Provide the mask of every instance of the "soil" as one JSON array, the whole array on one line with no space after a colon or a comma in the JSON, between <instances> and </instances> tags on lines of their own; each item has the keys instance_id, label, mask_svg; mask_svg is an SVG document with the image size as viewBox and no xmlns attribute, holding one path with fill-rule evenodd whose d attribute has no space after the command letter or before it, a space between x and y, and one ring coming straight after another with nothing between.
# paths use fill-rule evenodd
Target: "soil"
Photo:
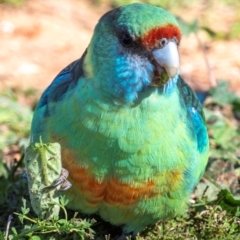
<instances>
[{"instance_id":1,"label":"soil","mask_svg":"<svg viewBox=\"0 0 240 240\"><path fill-rule=\"evenodd\" d=\"M29 0L20 6L16 7L0 4L0 44L1 48L0 55L0 90L7 87L22 89L26 89L33 88L38 90L39 94L46 88L57 74L68 64L81 56L90 41L94 28L99 18L111 7L104 5L92 5L90 1L78 0L50 0L46 1L38 0ZM239 39L229 41L223 40L214 41L210 39L204 34L200 32L199 36L205 49L212 73L216 79L222 79L230 81L232 88L240 93L240 43ZM206 67L202 49L196 39L195 35L191 34L190 36L182 38L180 47L181 65L181 73L187 82L196 89L207 90L211 85L209 78L209 72ZM232 10L218 7L216 13L213 17L214 26L209 26L212 28L223 29L227 29L232 19ZM206 9L201 7L190 10L185 17L192 20L196 17L200 18ZM225 21L217 16L223 15L224 10Z\"/></svg>"}]
</instances>

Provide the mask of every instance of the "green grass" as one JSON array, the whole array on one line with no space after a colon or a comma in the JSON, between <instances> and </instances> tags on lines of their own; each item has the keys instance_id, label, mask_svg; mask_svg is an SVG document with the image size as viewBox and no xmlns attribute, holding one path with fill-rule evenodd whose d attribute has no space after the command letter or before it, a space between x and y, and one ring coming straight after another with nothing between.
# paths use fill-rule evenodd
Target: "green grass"
<instances>
[{"instance_id":1,"label":"green grass","mask_svg":"<svg viewBox=\"0 0 240 240\"><path fill-rule=\"evenodd\" d=\"M0 4L5 4L13 6L19 6L25 2L27 0L0 0Z\"/></svg>"}]
</instances>

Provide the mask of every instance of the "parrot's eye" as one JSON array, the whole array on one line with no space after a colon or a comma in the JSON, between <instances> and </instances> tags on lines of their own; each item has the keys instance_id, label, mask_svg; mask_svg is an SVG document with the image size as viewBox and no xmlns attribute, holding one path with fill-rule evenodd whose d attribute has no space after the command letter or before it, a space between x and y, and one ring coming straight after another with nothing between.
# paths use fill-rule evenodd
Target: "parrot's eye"
<instances>
[{"instance_id":1,"label":"parrot's eye","mask_svg":"<svg viewBox=\"0 0 240 240\"><path fill-rule=\"evenodd\" d=\"M120 43L125 47L132 47L132 46L134 42L134 41L131 36L127 33L122 33L120 36Z\"/></svg>"},{"instance_id":2,"label":"parrot's eye","mask_svg":"<svg viewBox=\"0 0 240 240\"><path fill-rule=\"evenodd\" d=\"M160 44L160 48L162 48L167 45L168 41L166 38L162 38L162 40L161 38L159 42Z\"/></svg>"}]
</instances>

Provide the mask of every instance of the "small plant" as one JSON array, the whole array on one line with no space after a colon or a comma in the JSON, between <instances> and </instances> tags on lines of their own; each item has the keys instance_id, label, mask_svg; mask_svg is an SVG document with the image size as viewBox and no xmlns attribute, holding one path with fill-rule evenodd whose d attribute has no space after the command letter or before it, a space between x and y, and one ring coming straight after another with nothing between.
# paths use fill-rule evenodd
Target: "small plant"
<instances>
[{"instance_id":1,"label":"small plant","mask_svg":"<svg viewBox=\"0 0 240 240\"><path fill-rule=\"evenodd\" d=\"M36 214L41 218L51 218L55 216L58 216L60 208L59 203L60 186L51 187L55 180L60 176L61 172L62 165L61 161L60 144L56 143L43 143L40 138L40 142L32 144L26 149L24 160L26 168L27 179L28 179L29 192L32 206Z\"/></svg>"},{"instance_id":2,"label":"small plant","mask_svg":"<svg viewBox=\"0 0 240 240\"><path fill-rule=\"evenodd\" d=\"M21 208L21 213L14 212L14 215L17 215L20 222L24 227L20 230L18 230L14 227L11 228L11 233L7 236L11 240L27 239L26 238L39 240L42 239L93 239L94 232L91 228L92 224L96 221L92 220L85 220L77 218L77 213L70 219L68 219L68 215L65 207L67 203L66 199L62 196L60 199L59 207L63 210L64 214L64 218L60 219L56 215L51 219L42 219L29 217L28 214L30 210L26 205L26 200L22 198L23 205ZM6 237L5 233L0 233L0 237L1 235Z\"/></svg>"}]
</instances>

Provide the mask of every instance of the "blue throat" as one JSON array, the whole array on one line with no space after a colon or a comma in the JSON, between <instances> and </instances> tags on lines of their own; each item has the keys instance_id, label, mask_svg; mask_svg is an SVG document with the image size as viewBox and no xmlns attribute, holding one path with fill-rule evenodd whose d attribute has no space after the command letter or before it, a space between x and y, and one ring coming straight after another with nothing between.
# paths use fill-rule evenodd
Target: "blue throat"
<instances>
[{"instance_id":1,"label":"blue throat","mask_svg":"<svg viewBox=\"0 0 240 240\"><path fill-rule=\"evenodd\" d=\"M118 98L122 99L127 102L133 102L138 99L140 91L144 91L144 89L149 88L153 74L154 66L145 58L141 57L137 55L128 55L124 54L126 55L121 55L116 58L115 63L114 79L111 85L111 89L114 96ZM176 85L178 78L178 73L174 78L170 78L168 82L162 87L164 94L169 95L172 93Z\"/></svg>"},{"instance_id":2,"label":"blue throat","mask_svg":"<svg viewBox=\"0 0 240 240\"><path fill-rule=\"evenodd\" d=\"M176 86L178 80L179 74L176 75L172 78L169 79L167 83L163 86L163 93L167 95L170 95L172 93Z\"/></svg>"}]
</instances>

